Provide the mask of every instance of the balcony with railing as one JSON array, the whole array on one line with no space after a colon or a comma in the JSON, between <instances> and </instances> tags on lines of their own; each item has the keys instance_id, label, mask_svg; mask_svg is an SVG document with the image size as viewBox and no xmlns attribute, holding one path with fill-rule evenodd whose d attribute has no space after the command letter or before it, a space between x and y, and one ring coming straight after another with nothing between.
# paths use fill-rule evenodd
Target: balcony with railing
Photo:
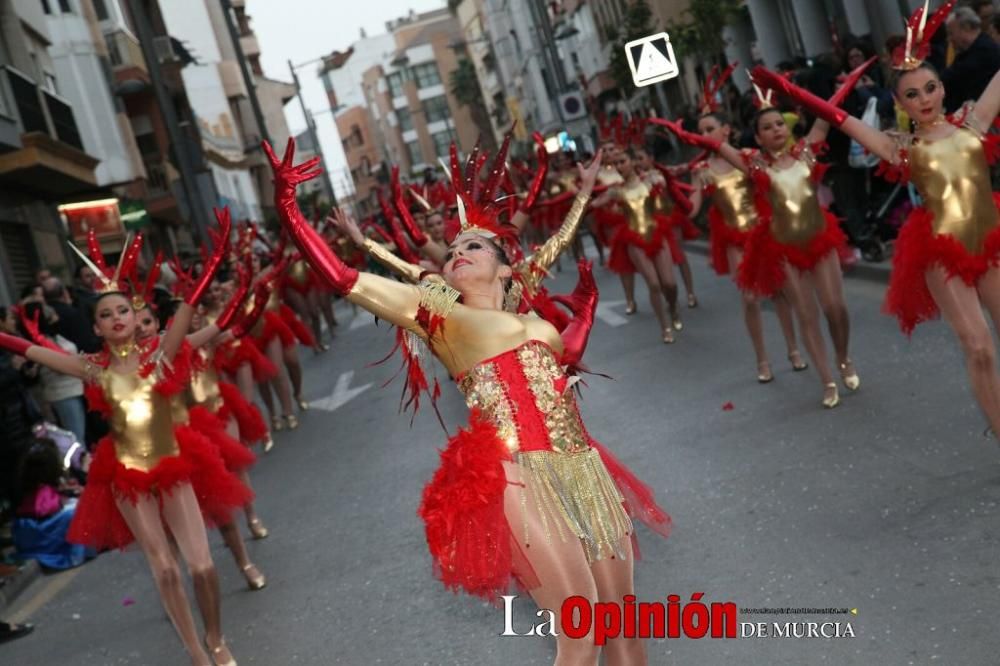
<instances>
[{"instance_id":1,"label":"balcony with railing","mask_svg":"<svg viewBox=\"0 0 1000 666\"><path fill-rule=\"evenodd\" d=\"M82 140L70 104L59 96L38 86L31 78L8 66L4 66L0 71L0 87L9 92L14 112L19 120L19 149L0 154L0 179L38 193L43 196L58 197L94 187L97 183L94 169L100 161L84 152Z\"/></svg>"},{"instance_id":2,"label":"balcony with railing","mask_svg":"<svg viewBox=\"0 0 1000 666\"><path fill-rule=\"evenodd\" d=\"M126 95L145 90L150 82L148 71L139 42L134 36L123 30L116 30L105 35L105 40L118 94Z\"/></svg>"}]
</instances>

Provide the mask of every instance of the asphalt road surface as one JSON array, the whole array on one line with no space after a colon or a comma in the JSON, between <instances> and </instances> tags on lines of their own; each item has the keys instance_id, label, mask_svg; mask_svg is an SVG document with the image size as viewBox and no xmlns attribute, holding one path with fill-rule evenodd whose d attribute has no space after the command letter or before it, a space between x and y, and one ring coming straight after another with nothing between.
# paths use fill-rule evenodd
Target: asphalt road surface
<instances>
[{"instance_id":1,"label":"asphalt road surface","mask_svg":"<svg viewBox=\"0 0 1000 666\"><path fill-rule=\"evenodd\" d=\"M744 332L737 293L729 281L709 274L703 256L691 254L702 307L683 311L686 326L673 347L662 344L641 285L639 314L626 318L617 278L596 268L604 305L585 362L614 380L588 376L581 407L588 429L654 488L676 525L667 541L639 528L643 557L635 573L640 601L704 592L704 602L733 601L741 608L856 608L856 614L739 615L740 622L841 622L855 637L817 638L663 639L648 643L651 664L997 664L1000 636L994 625L1000 606L998 502L1000 498L1000 445L982 435L985 424L970 395L960 354L949 330L941 322L923 326L909 342L880 310L884 285L852 278L847 281L854 357L863 385L832 412L820 408L821 387L815 373L792 373L773 314L765 320L777 381L758 386L754 360ZM447 591L433 577L416 506L445 438L432 410L424 407L414 420L398 413L400 382L380 388L398 369L398 359L372 367L393 345L392 331L343 305L333 349L320 357L303 350L307 396L314 404L297 431L279 433L276 446L252 472L260 513L271 529L270 539L248 543L252 556L270 579L266 590L250 593L216 533L210 536L223 587L225 635L240 664L463 665L551 664L555 644L548 638L504 637L502 611ZM38 625L32 636L0 647L0 664L174 665L188 663L162 609L140 552L109 553L73 572L42 578L6 615ZM448 383L440 406L449 430L464 422L466 411L457 391ZM515 604L514 628L523 633L535 618L530 599ZM553 291L570 290L576 273L566 259Z\"/></svg>"}]
</instances>

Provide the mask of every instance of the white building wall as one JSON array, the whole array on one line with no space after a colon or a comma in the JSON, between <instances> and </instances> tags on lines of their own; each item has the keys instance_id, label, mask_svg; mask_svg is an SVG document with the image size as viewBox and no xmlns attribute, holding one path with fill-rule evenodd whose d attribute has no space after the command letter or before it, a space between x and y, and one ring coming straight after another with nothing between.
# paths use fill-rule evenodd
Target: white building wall
<instances>
[{"instance_id":1,"label":"white building wall","mask_svg":"<svg viewBox=\"0 0 1000 666\"><path fill-rule=\"evenodd\" d=\"M383 34L360 40L352 44L354 51L344 65L338 69L326 72L321 76L334 91L339 104L345 108L356 106L368 106L361 85L363 73L368 69L389 60L396 49L395 40L392 34Z\"/></svg>"},{"instance_id":2,"label":"white building wall","mask_svg":"<svg viewBox=\"0 0 1000 666\"><path fill-rule=\"evenodd\" d=\"M99 185L105 185L133 180L141 175L134 172L126 142L115 119L116 111L107 78L92 40L88 25L83 17L75 13L55 14L46 17L47 26L53 42L49 50L55 70L59 95L70 102L85 152L101 160L95 171ZM50 4L54 12L60 7L55 2Z\"/></svg>"}]
</instances>

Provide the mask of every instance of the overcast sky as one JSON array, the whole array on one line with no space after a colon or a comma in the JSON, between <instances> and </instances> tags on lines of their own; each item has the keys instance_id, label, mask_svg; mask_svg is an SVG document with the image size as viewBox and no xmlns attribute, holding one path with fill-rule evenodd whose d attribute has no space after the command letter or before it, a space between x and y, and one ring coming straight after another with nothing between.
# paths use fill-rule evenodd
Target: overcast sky
<instances>
[{"instance_id":1,"label":"overcast sky","mask_svg":"<svg viewBox=\"0 0 1000 666\"><path fill-rule=\"evenodd\" d=\"M360 31L363 27L369 36L384 33L386 21L405 15L412 9L420 13L446 6L446 0L288 0L248 0L246 6L260 45L262 67L269 78L292 81L287 62L290 58L296 66L336 50L343 51L360 38ZM315 117L325 158L336 190L340 194L349 178L343 153L333 120L322 83L316 74L317 62L297 70L306 104ZM307 127L298 102L294 100L285 107L289 128L294 136Z\"/></svg>"}]
</instances>

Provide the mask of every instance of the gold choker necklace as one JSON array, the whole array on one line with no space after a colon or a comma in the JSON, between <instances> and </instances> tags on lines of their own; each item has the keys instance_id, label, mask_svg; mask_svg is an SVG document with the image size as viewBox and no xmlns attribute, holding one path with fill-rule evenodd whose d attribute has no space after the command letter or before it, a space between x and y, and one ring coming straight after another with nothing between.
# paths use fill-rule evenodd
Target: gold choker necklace
<instances>
[{"instance_id":1,"label":"gold choker necklace","mask_svg":"<svg viewBox=\"0 0 1000 666\"><path fill-rule=\"evenodd\" d=\"M112 352L121 359L124 360L128 358L131 353L135 350L136 346L134 342L131 342L127 344L119 347L110 346Z\"/></svg>"}]
</instances>

